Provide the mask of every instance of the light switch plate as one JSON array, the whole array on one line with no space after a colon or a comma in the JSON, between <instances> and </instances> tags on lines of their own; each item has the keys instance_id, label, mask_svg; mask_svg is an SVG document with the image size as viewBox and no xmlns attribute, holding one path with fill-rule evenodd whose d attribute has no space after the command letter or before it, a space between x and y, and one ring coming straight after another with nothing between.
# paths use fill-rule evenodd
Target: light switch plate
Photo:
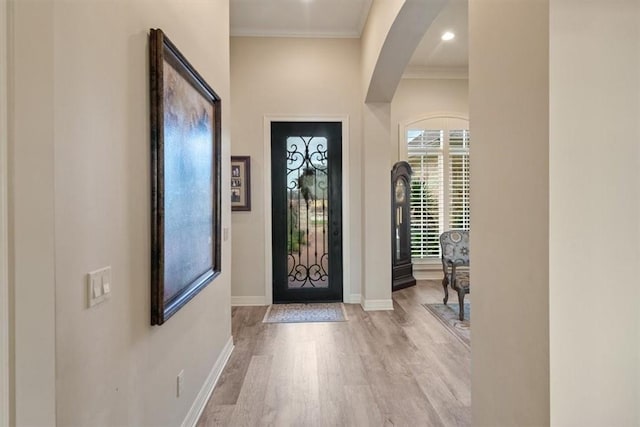
<instances>
[{"instance_id":1,"label":"light switch plate","mask_svg":"<svg viewBox=\"0 0 640 427\"><path fill-rule=\"evenodd\" d=\"M90 308L104 301L110 297L111 287L111 267L107 265L107 267L87 273L87 303L89 308Z\"/></svg>"},{"instance_id":2,"label":"light switch plate","mask_svg":"<svg viewBox=\"0 0 640 427\"><path fill-rule=\"evenodd\" d=\"M177 386L176 393L176 397L180 397L182 393L184 382L184 370L181 370L177 377L177 381L176 386Z\"/></svg>"}]
</instances>

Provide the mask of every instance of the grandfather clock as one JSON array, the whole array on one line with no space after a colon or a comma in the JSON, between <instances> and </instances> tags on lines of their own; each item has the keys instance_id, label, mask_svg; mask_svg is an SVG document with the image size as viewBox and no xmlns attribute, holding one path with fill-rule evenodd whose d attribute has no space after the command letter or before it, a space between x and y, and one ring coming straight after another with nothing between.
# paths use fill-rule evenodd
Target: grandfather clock
<instances>
[{"instance_id":1,"label":"grandfather clock","mask_svg":"<svg viewBox=\"0 0 640 427\"><path fill-rule=\"evenodd\" d=\"M413 275L411 256L410 211L410 186L412 170L409 164L405 161L400 161L393 166L391 174L392 205L392 291L393 291L416 285L416 281Z\"/></svg>"}]
</instances>

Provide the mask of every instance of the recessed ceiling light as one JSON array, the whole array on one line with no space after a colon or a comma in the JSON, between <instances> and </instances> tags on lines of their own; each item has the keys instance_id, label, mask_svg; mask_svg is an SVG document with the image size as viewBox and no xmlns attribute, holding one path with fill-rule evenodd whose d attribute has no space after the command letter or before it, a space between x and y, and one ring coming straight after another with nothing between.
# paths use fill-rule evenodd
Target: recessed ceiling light
<instances>
[{"instance_id":1,"label":"recessed ceiling light","mask_svg":"<svg viewBox=\"0 0 640 427\"><path fill-rule=\"evenodd\" d=\"M455 38L455 34L453 32L447 31L442 34L441 39L444 41L449 41Z\"/></svg>"}]
</instances>

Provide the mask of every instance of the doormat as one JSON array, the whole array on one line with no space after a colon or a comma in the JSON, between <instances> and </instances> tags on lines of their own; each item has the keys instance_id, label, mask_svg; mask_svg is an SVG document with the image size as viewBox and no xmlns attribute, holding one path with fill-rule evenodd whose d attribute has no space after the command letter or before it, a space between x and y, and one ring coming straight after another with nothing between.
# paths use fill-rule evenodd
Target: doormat
<instances>
[{"instance_id":1,"label":"doormat","mask_svg":"<svg viewBox=\"0 0 640 427\"><path fill-rule=\"evenodd\" d=\"M343 303L312 303L304 304L296 303L294 304L274 304L270 306L264 316L263 323L293 323L316 322L340 322L348 320Z\"/></svg>"},{"instance_id":2,"label":"doormat","mask_svg":"<svg viewBox=\"0 0 640 427\"><path fill-rule=\"evenodd\" d=\"M423 304L423 306L439 320L445 327L448 330L467 347L471 348L471 332L470 321L471 317L470 310L470 303L464 303L464 321L459 321L459 304L455 303L449 303L448 305L442 304Z\"/></svg>"}]
</instances>

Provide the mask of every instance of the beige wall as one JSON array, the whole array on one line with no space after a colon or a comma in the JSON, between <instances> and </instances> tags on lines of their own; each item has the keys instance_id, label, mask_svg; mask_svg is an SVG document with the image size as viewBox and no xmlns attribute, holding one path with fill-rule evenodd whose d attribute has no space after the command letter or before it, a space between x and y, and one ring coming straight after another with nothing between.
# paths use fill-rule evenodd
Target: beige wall
<instances>
[{"instance_id":1,"label":"beige wall","mask_svg":"<svg viewBox=\"0 0 640 427\"><path fill-rule=\"evenodd\" d=\"M160 328L149 326L149 159L148 54L147 35L149 27L161 27L223 99L223 176L228 175L230 107L228 1L154 1L138 0L130 2L59 1L45 9L42 1L16 3L14 45L14 92L13 141L13 192L16 355L16 421L21 425L51 425L54 409L58 425L180 425L230 336L230 241L223 244L223 274ZM110 264L113 270L112 299L92 309L86 309L85 282L87 272ZM176 398L176 375L184 369L183 396ZM229 202L223 197L223 227L229 227ZM53 370L46 368L55 361L55 410L52 392ZM30 381L43 370L45 375L38 381ZM20 324L27 314L32 315L29 323ZM223 180L223 193L228 194L228 183ZM33 340L31 348L19 345ZM55 359L52 352L55 326ZM23 359L27 348L33 352Z\"/></svg>"},{"instance_id":2,"label":"beige wall","mask_svg":"<svg viewBox=\"0 0 640 427\"><path fill-rule=\"evenodd\" d=\"M362 302L364 310L385 309L392 309L391 288L391 266L389 261L391 249L390 234L383 232L388 229L391 222L390 209L380 209L380 206L390 206L390 191L379 191L383 189L389 189L389 173L392 164L390 138L391 127L390 116L390 99L383 99L383 94L394 93L387 78L375 90L375 103L364 103L368 99L374 85L374 76L376 72L395 70L399 71L404 68L404 64L379 62L384 47L391 30L405 4L405 0L374 0L361 36L360 51L360 84L362 88L362 130L363 134L361 195L362 217L359 224L362 238L362 256L361 273L363 282L362 291Z\"/></svg>"},{"instance_id":3,"label":"beige wall","mask_svg":"<svg viewBox=\"0 0 640 427\"><path fill-rule=\"evenodd\" d=\"M8 34L7 25L7 1L0 1L0 42L0 427L8 427L11 414L10 391L10 355L13 349L10 345L9 302L11 298L9 294L8 235L8 163L7 142L8 138L7 119L8 104L7 81L8 62L7 51L8 43L7 38Z\"/></svg>"},{"instance_id":4,"label":"beige wall","mask_svg":"<svg viewBox=\"0 0 640 427\"><path fill-rule=\"evenodd\" d=\"M605 5L599 2L561 1L519 3L479 0L471 3L470 112L474 145L472 149L472 220L477 225L472 231L474 292L473 385L473 419L475 425L604 425L631 426L640 423L640 368L640 317L637 309L638 291L635 268L640 260L639 194L640 84L640 34L637 24L640 13L640 2L631 0Z\"/></svg>"},{"instance_id":5,"label":"beige wall","mask_svg":"<svg viewBox=\"0 0 640 427\"><path fill-rule=\"evenodd\" d=\"M402 79L396 91L391 104L391 134L392 158L394 162L400 160L399 151L399 141L403 122L410 120L418 119L427 115L434 115L446 113L468 117L469 112L468 79Z\"/></svg>"},{"instance_id":6,"label":"beige wall","mask_svg":"<svg viewBox=\"0 0 640 427\"><path fill-rule=\"evenodd\" d=\"M387 36L404 4L407 0L373 0L361 37L362 43L362 61L360 83L362 89L363 101L370 88L372 77L376 69L376 65ZM391 64L383 64L387 66L394 66Z\"/></svg>"},{"instance_id":7,"label":"beige wall","mask_svg":"<svg viewBox=\"0 0 640 427\"><path fill-rule=\"evenodd\" d=\"M549 7L547 1L475 0L469 4L470 38L470 130L473 137L471 152L471 242L473 289L473 363L472 376L473 424L477 426L540 426L549 424L549 224L549 128L548 38Z\"/></svg>"},{"instance_id":8,"label":"beige wall","mask_svg":"<svg viewBox=\"0 0 640 427\"><path fill-rule=\"evenodd\" d=\"M391 218L390 209L385 207L391 206L390 187L390 172L392 167L390 137L390 103L368 103L363 106L363 132L365 143L363 149L363 209L361 222L363 237L363 287L363 305L365 310L384 309L393 310L391 295L391 247L390 230Z\"/></svg>"},{"instance_id":9,"label":"beige wall","mask_svg":"<svg viewBox=\"0 0 640 427\"><path fill-rule=\"evenodd\" d=\"M348 169L350 184L350 236L344 236L350 247L344 259L351 264L350 283L352 294L360 294L361 248L360 244L361 154L362 135L361 130L361 108L359 39L317 39L232 37L231 42L231 58L233 105L232 131L233 137L232 154L251 156L252 194L252 212L236 212L232 213L233 227L233 282L232 291L235 301L264 303L265 289L265 263L271 260L265 258L265 196L264 185L265 167L271 160L264 158L264 116L304 116L308 117L337 116L349 116L349 160Z\"/></svg>"},{"instance_id":10,"label":"beige wall","mask_svg":"<svg viewBox=\"0 0 640 427\"><path fill-rule=\"evenodd\" d=\"M53 158L54 146L53 131L54 127L53 48L53 2L49 0L12 2L9 18L9 94L9 219L10 293L15 302L12 310L13 370L12 387L15 413L11 414L12 421L19 425L53 425L55 421L55 298L54 273L55 269L54 238L54 177Z\"/></svg>"},{"instance_id":11,"label":"beige wall","mask_svg":"<svg viewBox=\"0 0 640 427\"><path fill-rule=\"evenodd\" d=\"M640 263L640 128L638 120L640 116L640 2L633 0L602 2L571 0L552 0L550 14L550 242L550 314L551 423L560 426L640 426L640 321L638 306L640 299L637 268Z\"/></svg>"}]
</instances>

